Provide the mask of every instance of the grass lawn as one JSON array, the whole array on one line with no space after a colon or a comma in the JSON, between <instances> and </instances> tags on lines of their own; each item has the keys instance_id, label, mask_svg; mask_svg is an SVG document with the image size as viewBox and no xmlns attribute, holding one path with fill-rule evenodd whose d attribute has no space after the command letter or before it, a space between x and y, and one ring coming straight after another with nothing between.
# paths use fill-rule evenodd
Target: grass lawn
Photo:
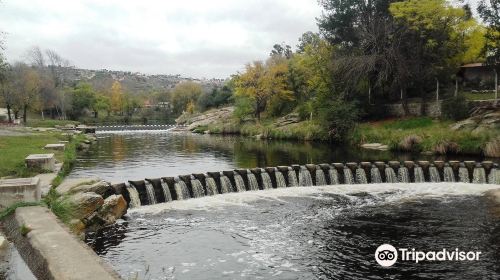
<instances>
[{"instance_id":1,"label":"grass lawn","mask_svg":"<svg viewBox=\"0 0 500 280\"><path fill-rule=\"evenodd\" d=\"M0 136L0 177L6 176L25 177L36 175L37 172L28 170L24 164L24 160L29 154L44 153L55 153L56 158L62 162L64 153L63 151L44 150L43 147L47 144L56 143L60 140L69 140L56 132L43 132L29 135L19 136Z\"/></svg>"},{"instance_id":2,"label":"grass lawn","mask_svg":"<svg viewBox=\"0 0 500 280\"><path fill-rule=\"evenodd\" d=\"M495 94L494 92L482 93L474 93L468 92L464 94L467 100L484 100L493 99L495 98Z\"/></svg>"},{"instance_id":3,"label":"grass lawn","mask_svg":"<svg viewBox=\"0 0 500 280\"><path fill-rule=\"evenodd\" d=\"M79 123L78 121L62 120L44 119L46 120L38 119L30 119L28 118L26 127L27 126L32 127L55 127L56 125L63 126L69 124L78 125Z\"/></svg>"}]
</instances>

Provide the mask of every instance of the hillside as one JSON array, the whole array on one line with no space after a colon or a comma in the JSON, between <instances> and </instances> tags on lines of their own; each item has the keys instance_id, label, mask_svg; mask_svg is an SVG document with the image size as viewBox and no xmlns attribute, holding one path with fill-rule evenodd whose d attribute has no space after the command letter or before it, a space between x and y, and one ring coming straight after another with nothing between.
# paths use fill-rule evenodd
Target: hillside
<instances>
[{"instance_id":1,"label":"hillside","mask_svg":"<svg viewBox=\"0 0 500 280\"><path fill-rule=\"evenodd\" d=\"M167 90L172 88L178 83L184 81L191 81L200 83L206 90L223 84L226 81L222 79L199 79L187 77L183 77L179 75L163 75L159 74L155 75L148 75L136 72L135 73L128 71L115 71L103 69L99 70L94 70L82 69L71 67L56 67L56 71L58 75L66 85L73 85L81 81L90 83L96 90L101 91L108 90L114 81L119 81L125 90L132 93L146 92L158 90Z\"/></svg>"}]
</instances>

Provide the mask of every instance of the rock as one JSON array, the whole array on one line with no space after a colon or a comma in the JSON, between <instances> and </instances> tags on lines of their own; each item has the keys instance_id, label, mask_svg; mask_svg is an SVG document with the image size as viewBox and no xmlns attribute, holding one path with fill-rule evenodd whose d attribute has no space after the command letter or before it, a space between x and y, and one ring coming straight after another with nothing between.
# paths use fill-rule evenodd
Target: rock
<instances>
[{"instance_id":1,"label":"rock","mask_svg":"<svg viewBox=\"0 0 500 280\"><path fill-rule=\"evenodd\" d=\"M127 203L122 195L112 195L105 199L103 205L98 211L98 215L104 220L105 220L107 225L114 223L118 219L125 215L127 211Z\"/></svg>"},{"instance_id":2,"label":"rock","mask_svg":"<svg viewBox=\"0 0 500 280\"><path fill-rule=\"evenodd\" d=\"M279 127L288 125L296 123L298 123L301 121L300 117L298 113L291 113L279 118L276 122L276 126Z\"/></svg>"},{"instance_id":3,"label":"rock","mask_svg":"<svg viewBox=\"0 0 500 280\"><path fill-rule=\"evenodd\" d=\"M198 114L190 115L185 113L175 120L177 124L188 124L187 130L192 130L198 127L202 126L206 126L215 123L228 120L232 118L233 110L234 112L234 107L226 107L218 109L210 110L202 114Z\"/></svg>"},{"instance_id":4,"label":"rock","mask_svg":"<svg viewBox=\"0 0 500 280\"><path fill-rule=\"evenodd\" d=\"M75 178L71 179L69 178L65 178L62 182L56 189L56 191L60 194L64 194L68 193L71 189L79 185L92 185L96 183L97 182L101 181L101 179L97 177L91 177L89 178Z\"/></svg>"},{"instance_id":5,"label":"rock","mask_svg":"<svg viewBox=\"0 0 500 280\"><path fill-rule=\"evenodd\" d=\"M361 147L367 149L377 150L381 150L383 151L388 150L388 146L380 143L369 143L365 144L362 144Z\"/></svg>"},{"instance_id":6,"label":"rock","mask_svg":"<svg viewBox=\"0 0 500 280\"><path fill-rule=\"evenodd\" d=\"M458 122L452 125L451 128L453 130L472 130L476 128L478 124L477 123L475 120L471 119L466 119L466 120Z\"/></svg>"},{"instance_id":7,"label":"rock","mask_svg":"<svg viewBox=\"0 0 500 280\"><path fill-rule=\"evenodd\" d=\"M77 219L73 219L69 222L69 226L72 231L76 233L79 233L84 231L86 226L81 220Z\"/></svg>"},{"instance_id":8,"label":"rock","mask_svg":"<svg viewBox=\"0 0 500 280\"><path fill-rule=\"evenodd\" d=\"M105 200L99 195L95 193L88 193L78 193L69 197L69 202L74 205L74 218L80 220L88 217L94 212L102 206Z\"/></svg>"},{"instance_id":9,"label":"rock","mask_svg":"<svg viewBox=\"0 0 500 280\"><path fill-rule=\"evenodd\" d=\"M100 181L91 185L89 184L77 185L69 189L68 193L72 194L81 192L82 193L92 193L92 192L100 195L104 197L105 198L114 194L115 192L111 184L105 181Z\"/></svg>"},{"instance_id":10,"label":"rock","mask_svg":"<svg viewBox=\"0 0 500 280\"><path fill-rule=\"evenodd\" d=\"M79 151L88 150L90 148L90 144L84 143L85 142L81 143L80 143L77 148Z\"/></svg>"},{"instance_id":11,"label":"rock","mask_svg":"<svg viewBox=\"0 0 500 280\"><path fill-rule=\"evenodd\" d=\"M8 243L6 239L3 235L0 234L0 250L6 248Z\"/></svg>"}]
</instances>

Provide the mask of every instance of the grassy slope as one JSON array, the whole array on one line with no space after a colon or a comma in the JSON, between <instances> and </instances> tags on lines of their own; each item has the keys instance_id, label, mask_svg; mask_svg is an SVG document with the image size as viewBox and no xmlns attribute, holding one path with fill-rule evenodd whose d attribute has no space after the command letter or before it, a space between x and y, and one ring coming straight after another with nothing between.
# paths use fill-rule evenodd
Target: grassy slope
<instances>
[{"instance_id":1,"label":"grassy slope","mask_svg":"<svg viewBox=\"0 0 500 280\"><path fill-rule=\"evenodd\" d=\"M500 135L500 131L491 131L474 134L476 133L461 131L454 131L449 128L451 122L445 121L438 121L427 118L414 118L405 120L394 120L372 123L363 123L358 126L352 136L351 142L356 144L371 143L383 143L389 145L390 149L395 150L406 150L402 144L405 138L411 136L416 136L422 140L414 146L414 150L439 152L441 146L451 143L456 144L458 153L465 154L479 154L487 142Z\"/></svg>"},{"instance_id":2,"label":"grassy slope","mask_svg":"<svg viewBox=\"0 0 500 280\"><path fill-rule=\"evenodd\" d=\"M240 134L246 136L254 136L261 135L262 138L279 139L283 139L304 140L308 141L313 140L326 140L327 136L319 125L311 121L305 121L298 123L291 124L283 126L277 126L274 119L267 119L260 122L261 123L249 122L240 124L235 121L230 121L197 128L195 131L200 132L207 130L214 134Z\"/></svg>"}]
</instances>

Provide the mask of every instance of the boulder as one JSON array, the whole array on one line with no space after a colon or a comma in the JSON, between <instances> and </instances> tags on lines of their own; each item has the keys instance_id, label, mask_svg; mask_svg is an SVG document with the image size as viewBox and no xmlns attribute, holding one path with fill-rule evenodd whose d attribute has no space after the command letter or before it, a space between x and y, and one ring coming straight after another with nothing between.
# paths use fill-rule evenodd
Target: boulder
<instances>
[{"instance_id":1,"label":"boulder","mask_svg":"<svg viewBox=\"0 0 500 280\"><path fill-rule=\"evenodd\" d=\"M115 193L115 191L111 184L105 181L100 181L91 185L89 184L78 185L74 187L71 188L68 193L72 194L77 193L95 193L100 195L104 197L105 198Z\"/></svg>"},{"instance_id":2,"label":"boulder","mask_svg":"<svg viewBox=\"0 0 500 280\"><path fill-rule=\"evenodd\" d=\"M102 207L98 210L98 214L108 225L114 223L118 219L125 215L127 211L127 203L122 195L112 195L104 200Z\"/></svg>"},{"instance_id":3,"label":"boulder","mask_svg":"<svg viewBox=\"0 0 500 280\"><path fill-rule=\"evenodd\" d=\"M451 128L453 130L471 130L475 129L478 125L478 124L475 120L471 119L466 119L466 120L458 122L452 125Z\"/></svg>"},{"instance_id":4,"label":"boulder","mask_svg":"<svg viewBox=\"0 0 500 280\"><path fill-rule=\"evenodd\" d=\"M78 193L69 197L68 200L73 206L74 208L73 214L75 219L84 219L90 216L94 212L102 206L105 200L99 195L95 193L88 192L86 193Z\"/></svg>"}]
</instances>

